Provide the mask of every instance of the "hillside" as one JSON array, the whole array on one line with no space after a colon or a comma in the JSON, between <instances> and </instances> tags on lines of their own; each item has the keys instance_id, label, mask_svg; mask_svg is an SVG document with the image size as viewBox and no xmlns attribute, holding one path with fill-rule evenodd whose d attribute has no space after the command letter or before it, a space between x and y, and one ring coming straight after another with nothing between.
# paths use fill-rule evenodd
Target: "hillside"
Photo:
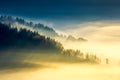
<instances>
[{"instance_id":1,"label":"hillside","mask_svg":"<svg viewBox=\"0 0 120 80\"><path fill-rule=\"evenodd\" d=\"M18 28L18 25L22 27L25 27L36 31L45 36L50 37L57 37L58 35L56 31L54 29L44 25L45 24L38 23L34 23L30 21L27 21L22 18L9 16L1 16L0 18L0 22L1 22L8 25L15 26L16 27L17 26Z\"/></svg>"},{"instance_id":2,"label":"hillside","mask_svg":"<svg viewBox=\"0 0 120 80\"><path fill-rule=\"evenodd\" d=\"M43 67L47 65L43 64L47 62L52 63L60 62L65 63L90 63L94 64L95 63L99 63L100 61L100 60L96 55L88 54L84 54L80 51L79 50L65 49L63 47L60 43L55 41L55 40L48 37L42 36L36 32L33 32L29 30L23 28L17 29L19 28L11 27L10 25L6 25L2 23L0 23L0 70L15 69L27 68L40 67L40 66ZM38 63L40 64L35 64Z\"/></svg>"},{"instance_id":3,"label":"hillside","mask_svg":"<svg viewBox=\"0 0 120 80\"><path fill-rule=\"evenodd\" d=\"M39 33L41 35L49 37L55 39L57 38L65 40L64 39L67 41L83 42L87 41L87 40L81 37L78 38L78 39L73 36L70 35L66 36L63 34L58 34L57 31L50 27L48 26L43 25L45 24L39 23L35 23L31 21L28 21L22 18L10 16L1 16L0 18L0 22L5 24L8 25L9 25L13 27L22 28L26 28L28 30L35 31Z\"/></svg>"},{"instance_id":4,"label":"hillside","mask_svg":"<svg viewBox=\"0 0 120 80\"><path fill-rule=\"evenodd\" d=\"M62 46L62 45L54 40L49 38L49 37L42 36L36 32L33 32L29 30L24 29L20 28L22 29L13 28L9 25L10 26L0 23L0 47L1 51L3 49L24 49L35 50L33 49L42 50L48 50L57 51L61 51L63 47Z\"/></svg>"}]
</instances>

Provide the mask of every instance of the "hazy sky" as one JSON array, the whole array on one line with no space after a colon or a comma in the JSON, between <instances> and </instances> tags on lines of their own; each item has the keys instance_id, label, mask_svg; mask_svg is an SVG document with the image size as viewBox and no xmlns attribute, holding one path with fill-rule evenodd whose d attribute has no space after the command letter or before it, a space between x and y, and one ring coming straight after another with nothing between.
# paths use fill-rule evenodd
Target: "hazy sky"
<instances>
[{"instance_id":1,"label":"hazy sky","mask_svg":"<svg viewBox=\"0 0 120 80\"><path fill-rule=\"evenodd\" d=\"M27 17L33 19L38 19L50 22L52 22L58 27L63 27L63 25L72 24L74 24L88 21L105 20L119 20L120 18L120 0L0 0L0 14L6 14L18 16Z\"/></svg>"}]
</instances>

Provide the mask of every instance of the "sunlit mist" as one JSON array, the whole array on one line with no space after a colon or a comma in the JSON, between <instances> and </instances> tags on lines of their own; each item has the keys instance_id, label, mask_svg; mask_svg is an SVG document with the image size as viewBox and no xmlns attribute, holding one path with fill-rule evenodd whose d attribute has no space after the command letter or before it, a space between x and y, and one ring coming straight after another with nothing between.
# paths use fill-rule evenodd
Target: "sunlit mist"
<instances>
[{"instance_id":1,"label":"sunlit mist","mask_svg":"<svg viewBox=\"0 0 120 80\"><path fill-rule=\"evenodd\" d=\"M66 30L67 33L73 35L77 37L84 37L88 39L88 41L86 42L64 42L63 40L63 46L64 44L65 48L78 49L79 49L84 52L88 53L92 54L91 53L99 55L101 57L105 56L104 57L104 58L106 57L110 58L114 59L113 58L118 60L119 63L120 53L119 55L120 51L120 41L119 43L120 37L120 32L119 34L120 29L120 25L119 21L97 21L95 22L88 22L81 24L74 25L70 25L70 26L74 26L77 28L73 28L73 27L70 29Z\"/></svg>"},{"instance_id":2,"label":"sunlit mist","mask_svg":"<svg viewBox=\"0 0 120 80\"><path fill-rule=\"evenodd\" d=\"M60 30L52 28L53 27L46 26L40 23L36 24L32 22L28 22L23 19L18 19L20 18L13 19L12 25L10 27L9 20L13 18L10 16L3 16L2 15L1 20L3 19L2 23L0 23L0 28L1 37L1 42L2 46L0 46L0 80L54 80L120 80L119 73L120 75L120 68L119 70L120 64L120 41L119 43L120 37L120 33L119 35L120 28L120 24L119 22L109 21L100 21L86 22L79 24L67 25L65 30ZM6 22L7 17L8 18L8 22Z\"/></svg>"}]
</instances>

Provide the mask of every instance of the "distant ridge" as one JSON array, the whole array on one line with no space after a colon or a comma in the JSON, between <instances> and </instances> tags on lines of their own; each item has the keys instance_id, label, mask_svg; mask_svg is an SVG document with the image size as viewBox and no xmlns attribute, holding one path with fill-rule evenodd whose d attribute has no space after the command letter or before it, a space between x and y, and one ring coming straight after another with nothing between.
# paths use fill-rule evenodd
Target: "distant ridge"
<instances>
[{"instance_id":1,"label":"distant ridge","mask_svg":"<svg viewBox=\"0 0 120 80\"><path fill-rule=\"evenodd\" d=\"M32 31L36 31L37 32L41 35L55 39L55 38L66 39L66 41L72 41L79 42L83 42L87 41L87 40L81 37L78 38L78 39L71 35L66 36L61 34L59 34L52 28L48 26L43 25L45 24L39 23L35 23L30 21L26 21L25 19L17 17L9 16L0 16L0 22L4 24L12 26L12 27L25 28Z\"/></svg>"},{"instance_id":2,"label":"distant ridge","mask_svg":"<svg viewBox=\"0 0 120 80\"><path fill-rule=\"evenodd\" d=\"M18 26L14 24L18 23L16 24L27 26L27 27L39 32L40 33L43 35L47 36L48 37L57 37L58 35L54 29L44 25L45 24L37 23L29 22L23 19L18 17L6 16L1 16L0 18L0 22L5 23L3 24L8 24L12 26Z\"/></svg>"}]
</instances>

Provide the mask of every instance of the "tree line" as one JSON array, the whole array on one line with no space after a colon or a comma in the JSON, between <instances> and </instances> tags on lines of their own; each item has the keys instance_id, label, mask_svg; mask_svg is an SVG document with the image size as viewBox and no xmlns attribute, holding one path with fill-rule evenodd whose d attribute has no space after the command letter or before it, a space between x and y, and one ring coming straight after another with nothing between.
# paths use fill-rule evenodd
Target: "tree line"
<instances>
[{"instance_id":1,"label":"tree line","mask_svg":"<svg viewBox=\"0 0 120 80\"><path fill-rule=\"evenodd\" d=\"M100 63L102 61L94 54L90 54L81 52L80 50L67 49L62 51L62 55L63 55L67 57L78 58L79 61L80 59L80 62L89 62L96 63Z\"/></svg>"},{"instance_id":2,"label":"tree line","mask_svg":"<svg viewBox=\"0 0 120 80\"><path fill-rule=\"evenodd\" d=\"M61 51L63 47L62 46L60 43L55 41L55 40L48 37L43 36L34 31L35 32L29 31L31 30L24 29L22 28L18 29L14 27L14 28L9 25L7 25L0 23L0 49L13 48L20 48L25 49L23 48L27 49L25 48L32 49L43 49L57 51Z\"/></svg>"},{"instance_id":3,"label":"tree line","mask_svg":"<svg viewBox=\"0 0 120 80\"><path fill-rule=\"evenodd\" d=\"M11 27L10 25L6 25L2 23L0 23L0 51L4 50L4 51L8 49L15 49L13 50L20 49L24 49L29 51L38 50L42 50L50 52L48 53L56 52L54 53L59 53L67 57L64 58L72 58L73 60L75 59L79 59L76 61L89 62L98 62L96 63L100 62L100 59L95 55L89 54L85 54L80 51L80 50L64 49L61 43L57 42L53 39L49 38L51 37L46 37L41 35L37 32L34 31L34 32L31 31L23 28L17 29L19 28Z\"/></svg>"}]
</instances>

